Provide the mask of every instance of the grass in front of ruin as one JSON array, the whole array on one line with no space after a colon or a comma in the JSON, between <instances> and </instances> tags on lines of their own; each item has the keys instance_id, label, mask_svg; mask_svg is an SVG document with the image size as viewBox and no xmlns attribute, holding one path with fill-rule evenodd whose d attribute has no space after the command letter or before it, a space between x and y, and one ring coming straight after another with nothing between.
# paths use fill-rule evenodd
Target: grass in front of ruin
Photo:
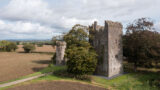
<instances>
[{"instance_id":1,"label":"grass in front of ruin","mask_svg":"<svg viewBox=\"0 0 160 90\"><path fill-rule=\"evenodd\" d=\"M153 73L149 68L149 70L148 72L146 68L146 71L142 71L132 72L132 70L129 70L129 73L123 75L112 79L111 80L107 80L103 78L95 76L92 76L92 81L87 81L77 80L73 78L65 77L58 76L53 74L54 75L50 75L46 76L33 80L26 82L13 86L12 87L18 86L21 85L35 83L45 81L55 81L59 80L70 81L74 81L79 82L86 83L94 85L96 85L112 90L159 90L159 88L155 86L151 86L150 84L150 80L154 79L159 78L160 73L157 72L160 70L153 69ZM40 73L42 73L47 72L53 70L54 72L64 70L67 68L64 66L58 66L50 65L50 67L49 67L45 70ZM5 87L4 89L6 89Z\"/></svg>"}]
</instances>

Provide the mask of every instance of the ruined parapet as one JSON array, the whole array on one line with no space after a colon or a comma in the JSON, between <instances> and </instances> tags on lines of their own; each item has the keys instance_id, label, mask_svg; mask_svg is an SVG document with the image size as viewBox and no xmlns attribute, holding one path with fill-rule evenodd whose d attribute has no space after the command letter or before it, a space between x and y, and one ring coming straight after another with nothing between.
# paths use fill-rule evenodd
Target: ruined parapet
<instances>
[{"instance_id":1,"label":"ruined parapet","mask_svg":"<svg viewBox=\"0 0 160 90\"><path fill-rule=\"evenodd\" d=\"M122 73L123 73L122 60L123 55L122 48L122 24L117 22L107 21L105 21L105 27L97 25L97 23L95 23L89 28L93 30L89 32L93 37L90 43L92 44L96 51L98 55L98 64L96 70L96 74L105 76L110 77L118 75Z\"/></svg>"},{"instance_id":2,"label":"ruined parapet","mask_svg":"<svg viewBox=\"0 0 160 90\"><path fill-rule=\"evenodd\" d=\"M62 41L57 41L56 44L56 65L64 65L65 63L65 59L64 58L66 46L66 42Z\"/></svg>"}]
</instances>

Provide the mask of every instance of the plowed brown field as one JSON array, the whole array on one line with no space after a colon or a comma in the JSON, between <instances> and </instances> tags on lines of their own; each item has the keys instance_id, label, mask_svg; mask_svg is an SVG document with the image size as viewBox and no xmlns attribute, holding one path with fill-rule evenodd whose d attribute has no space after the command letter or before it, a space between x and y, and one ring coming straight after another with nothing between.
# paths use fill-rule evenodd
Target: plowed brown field
<instances>
[{"instance_id":1,"label":"plowed brown field","mask_svg":"<svg viewBox=\"0 0 160 90\"><path fill-rule=\"evenodd\" d=\"M100 87L84 84L83 84L75 82L70 82L62 81L64 82L60 81L52 81L48 82L42 82L31 84L19 86L12 88L6 90L108 90Z\"/></svg>"},{"instance_id":2,"label":"plowed brown field","mask_svg":"<svg viewBox=\"0 0 160 90\"><path fill-rule=\"evenodd\" d=\"M43 54L35 53L28 53L30 54L24 53L19 53L19 51L23 51L23 49L19 46L20 48L16 51L18 52L0 52L0 82L2 82L18 78L26 75L31 74L40 70L48 66L48 63L50 63L50 58L51 60L52 55ZM53 46L43 46L45 47L40 47L36 49L36 51L41 52L51 52L52 50L52 52L56 51L51 47Z\"/></svg>"}]
</instances>

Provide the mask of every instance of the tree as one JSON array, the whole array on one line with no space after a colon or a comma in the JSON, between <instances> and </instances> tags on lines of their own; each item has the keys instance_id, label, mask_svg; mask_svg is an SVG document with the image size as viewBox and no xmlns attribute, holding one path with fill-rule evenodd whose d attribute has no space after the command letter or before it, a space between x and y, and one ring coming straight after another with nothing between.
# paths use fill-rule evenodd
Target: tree
<instances>
[{"instance_id":1,"label":"tree","mask_svg":"<svg viewBox=\"0 0 160 90\"><path fill-rule=\"evenodd\" d=\"M94 51L90 51L90 50L83 47L73 47L72 49L68 49L67 52L67 58L69 58L68 62L67 63L67 68L68 68L67 70L68 72L73 74L76 75L87 75L85 74L89 75L93 74L93 73L95 70L97 63L97 61L96 56L97 56L95 52Z\"/></svg>"},{"instance_id":2,"label":"tree","mask_svg":"<svg viewBox=\"0 0 160 90\"><path fill-rule=\"evenodd\" d=\"M34 50L35 50L35 45L31 44L25 44L23 47L25 52L28 53L29 53Z\"/></svg>"},{"instance_id":3,"label":"tree","mask_svg":"<svg viewBox=\"0 0 160 90\"><path fill-rule=\"evenodd\" d=\"M128 25L126 29L127 29L127 30L126 34L130 34L136 32L147 30L150 31L154 29L153 26L154 25L153 21L149 18L141 18L134 21L134 22Z\"/></svg>"},{"instance_id":4,"label":"tree","mask_svg":"<svg viewBox=\"0 0 160 90\"><path fill-rule=\"evenodd\" d=\"M2 40L4 41L0 41L0 51L6 51L6 48L9 43L8 41Z\"/></svg>"},{"instance_id":5,"label":"tree","mask_svg":"<svg viewBox=\"0 0 160 90\"><path fill-rule=\"evenodd\" d=\"M17 47L16 43L10 42L6 47L6 51L11 52L12 51L14 51L19 48Z\"/></svg>"},{"instance_id":6,"label":"tree","mask_svg":"<svg viewBox=\"0 0 160 90\"><path fill-rule=\"evenodd\" d=\"M127 31L126 35L123 36L123 42L124 56L126 56L128 61L134 63L135 71L138 65L139 66L145 66L150 67L152 66L152 62L155 62L156 59L158 61L159 56L160 44L160 37L159 33L155 32L153 32L153 22L149 20L146 18L142 18L137 20L135 20L131 25L130 23L127 27Z\"/></svg>"},{"instance_id":7,"label":"tree","mask_svg":"<svg viewBox=\"0 0 160 90\"><path fill-rule=\"evenodd\" d=\"M65 34L64 37L64 42L65 40L67 44L66 55L68 59L67 64L67 70L68 72L73 74L76 75L85 75L92 74L94 71L96 67L97 63L97 57L96 57L97 55L88 41L89 36L88 33L87 28L84 26L78 24L76 25L72 28L73 29L68 32L70 33Z\"/></svg>"},{"instance_id":8,"label":"tree","mask_svg":"<svg viewBox=\"0 0 160 90\"><path fill-rule=\"evenodd\" d=\"M73 46L80 47L80 46L88 48L90 48L90 44L88 43L89 37L89 35L86 27L78 24L76 25L71 29L73 30L68 31L70 32L65 35L64 36L64 42L65 40L67 44L67 48L69 48Z\"/></svg>"},{"instance_id":9,"label":"tree","mask_svg":"<svg viewBox=\"0 0 160 90\"><path fill-rule=\"evenodd\" d=\"M18 48L16 44L17 43L6 41L0 41L0 51L5 51L9 52L14 51Z\"/></svg>"}]
</instances>

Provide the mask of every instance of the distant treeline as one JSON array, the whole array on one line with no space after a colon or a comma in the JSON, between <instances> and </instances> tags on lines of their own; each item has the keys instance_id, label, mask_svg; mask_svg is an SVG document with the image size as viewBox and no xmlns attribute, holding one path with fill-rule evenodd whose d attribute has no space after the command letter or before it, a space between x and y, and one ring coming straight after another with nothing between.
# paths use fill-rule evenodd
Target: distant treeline
<instances>
[{"instance_id":1,"label":"distant treeline","mask_svg":"<svg viewBox=\"0 0 160 90\"><path fill-rule=\"evenodd\" d=\"M47 45L53 45L53 42L51 41L11 41L14 42L18 45L19 45L32 44L40 46Z\"/></svg>"}]
</instances>

